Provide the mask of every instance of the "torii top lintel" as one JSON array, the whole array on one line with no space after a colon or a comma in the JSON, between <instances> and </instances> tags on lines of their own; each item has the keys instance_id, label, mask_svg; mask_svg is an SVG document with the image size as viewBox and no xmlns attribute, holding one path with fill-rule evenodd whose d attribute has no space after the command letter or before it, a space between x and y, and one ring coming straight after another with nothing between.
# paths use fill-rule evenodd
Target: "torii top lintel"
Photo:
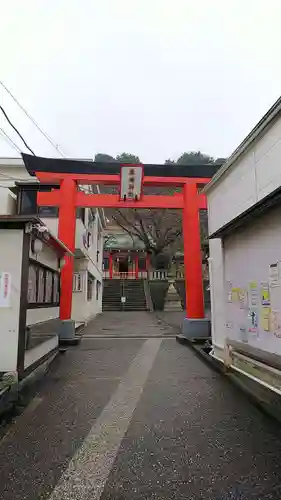
<instances>
[{"instance_id":1,"label":"torii top lintel","mask_svg":"<svg viewBox=\"0 0 281 500\"><path fill-rule=\"evenodd\" d=\"M120 170L123 164L117 162L111 163L66 159L46 158L22 154L23 160L26 168L30 175L36 176L39 172L41 182L57 182L66 177L70 177L80 183L88 183L115 184L119 182L120 176ZM207 164L191 165L170 165L144 164L144 184L157 185L184 185L190 178L190 182L206 184L222 165L218 164L214 165Z\"/></svg>"}]
</instances>

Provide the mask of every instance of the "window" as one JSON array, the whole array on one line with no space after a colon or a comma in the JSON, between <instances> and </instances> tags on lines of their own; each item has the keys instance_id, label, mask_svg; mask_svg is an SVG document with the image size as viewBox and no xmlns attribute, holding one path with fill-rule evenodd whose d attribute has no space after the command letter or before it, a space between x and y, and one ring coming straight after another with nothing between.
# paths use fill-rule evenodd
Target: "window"
<instances>
[{"instance_id":1,"label":"window","mask_svg":"<svg viewBox=\"0 0 281 500\"><path fill-rule=\"evenodd\" d=\"M29 189L31 190L21 190L19 196L18 209L18 213L22 215L33 215L37 214L37 190L33 190Z\"/></svg>"},{"instance_id":2,"label":"window","mask_svg":"<svg viewBox=\"0 0 281 500\"><path fill-rule=\"evenodd\" d=\"M94 278L88 271L87 286L87 301L91 301L93 297L93 290L94 282Z\"/></svg>"},{"instance_id":3,"label":"window","mask_svg":"<svg viewBox=\"0 0 281 500\"><path fill-rule=\"evenodd\" d=\"M37 301L37 269L34 265L30 265L29 268L28 287L28 298L27 296L28 303L36 303Z\"/></svg>"},{"instance_id":4,"label":"window","mask_svg":"<svg viewBox=\"0 0 281 500\"><path fill-rule=\"evenodd\" d=\"M53 276L53 303L59 303L60 297L60 284L59 275L58 273L54 273Z\"/></svg>"},{"instance_id":5,"label":"window","mask_svg":"<svg viewBox=\"0 0 281 500\"><path fill-rule=\"evenodd\" d=\"M103 262L103 268L105 271L109 269L109 259L108 257L104 257Z\"/></svg>"},{"instance_id":6,"label":"window","mask_svg":"<svg viewBox=\"0 0 281 500\"><path fill-rule=\"evenodd\" d=\"M96 283L96 300L98 301L100 297L100 293L101 285L100 281L97 280Z\"/></svg>"},{"instance_id":7,"label":"window","mask_svg":"<svg viewBox=\"0 0 281 500\"><path fill-rule=\"evenodd\" d=\"M38 191L42 191L47 192L51 190L54 186L51 187L47 185L32 185L28 186L21 186L19 192L17 200L17 213L23 215L38 215L42 217L58 217L58 207L38 207L37 202L37 195Z\"/></svg>"},{"instance_id":8,"label":"window","mask_svg":"<svg viewBox=\"0 0 281 500\"><path fill-rule=\"evenodd\" d=\"M83 276L81 272L75 272L73 276L73 292L82 292L83 290Z\"/></svg>"},{"instance_id":9,"label":"window","mask_svg":"<svg viewBox=\"0 0 281 500\"><path fill-rule=\"evenodd\" d=\"M42 207L38 207L38 215L41 217L47 218L51 218L52 217L57 218L59 214L59 210L58 207L49 207L46 206Z\"/></svg>"},{"instance_id":10,"label":"window","mask_svg":"<svg viewBox=\"0 0 281 500\"><path fill-rule=\"evenodd\" d=\"M53 287L53 274L51 271L47 270L45 272L45 302L50 303L52 303Z\"/></svg>"},{"instance_id":11,"label":"window","mask_svg":"<svg viewBox=\"0 0 281 500\"><path fill-rule=\"evenodd\" d=\"M60 282L59 273L35 261L31 260L29 265L28 288L27 294L28 308L59 306L60 298Z\"/></svg>"}]
</instances>

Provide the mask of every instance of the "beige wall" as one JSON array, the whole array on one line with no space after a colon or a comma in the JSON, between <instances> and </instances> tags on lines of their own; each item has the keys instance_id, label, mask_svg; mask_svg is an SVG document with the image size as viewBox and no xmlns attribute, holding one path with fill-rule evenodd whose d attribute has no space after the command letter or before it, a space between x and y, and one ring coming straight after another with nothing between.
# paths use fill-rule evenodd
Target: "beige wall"
<instances>
[{"instance_id":1,"label":"beige wall","mask_svg":"<svg viewBox=\"0 0 281 500\"><path fill-rule=\"evenodd\" d=\"M59 307L50 307L44 308L27 309L26 325L28 326L32 325L53 319L55 319L59 317Z\"/></svg>"},{"instance_id":2,"label":"beige wall","mask_svg":"<svg viewBox=\"0 0 281 500\"><path fill-rule=\"evenodd\" d=\"M16 212L16 199L14 195L6 188L0 187L0 214L2 215L11 214L15 214Z\"/></svg>"},{"instance_id":3,"label":"beige wall","mask_svg":"<svg viewBox=\"0 0 281 500\"><path fill-rule=\"evenodd\" d=\"M11 274L11 282L10 307L0 307L0 371L16 371L17 367L18 341L19 320L20 302L21 274L23 235L23 230L0 229L0 272L7 272Z\"/></svg>"}]
</instances>

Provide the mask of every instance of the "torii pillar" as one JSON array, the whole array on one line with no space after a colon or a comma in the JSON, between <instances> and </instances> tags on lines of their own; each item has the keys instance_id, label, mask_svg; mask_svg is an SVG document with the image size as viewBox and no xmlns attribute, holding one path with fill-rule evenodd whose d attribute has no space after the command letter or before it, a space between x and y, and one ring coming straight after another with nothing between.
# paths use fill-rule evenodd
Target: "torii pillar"
<instances>
[{"instance_id":1,"label":"torii pillar","mask_svg":"<svg viewBox=\"0 0 281 500\"><path fill-rule=\"evenodd\" d=\"M199 212L198 195L196 183L185 183L183 187L183 226L184 248L185 283L186 303L186 310L187 314L182 326L182 335L186 338L192 339L195 338L206 338L210 336L210 323L209 319L205 318L202 268L201 253L200 228Z\"/></svg>"}]
</instances>

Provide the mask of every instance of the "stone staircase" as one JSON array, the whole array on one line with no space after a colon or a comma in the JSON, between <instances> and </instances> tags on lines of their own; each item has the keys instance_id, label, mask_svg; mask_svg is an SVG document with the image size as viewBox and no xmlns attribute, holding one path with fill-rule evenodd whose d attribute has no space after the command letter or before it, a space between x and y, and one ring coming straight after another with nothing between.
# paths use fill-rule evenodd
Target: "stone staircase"
<instances>
[{"instance_id":1,"label":"stone staircase","mask_svg":"<svg viewBox=\"0 0 281 500\"><path fill-rule=\"evenodd\" d=\"M143 311L148 310L144 287L144 281L142 280L129 279L121 280L109 280L105 279L103 283L103 311ZM127 298L124 303L120 302L122 297Z\"/></svg>"}]
</instances>

